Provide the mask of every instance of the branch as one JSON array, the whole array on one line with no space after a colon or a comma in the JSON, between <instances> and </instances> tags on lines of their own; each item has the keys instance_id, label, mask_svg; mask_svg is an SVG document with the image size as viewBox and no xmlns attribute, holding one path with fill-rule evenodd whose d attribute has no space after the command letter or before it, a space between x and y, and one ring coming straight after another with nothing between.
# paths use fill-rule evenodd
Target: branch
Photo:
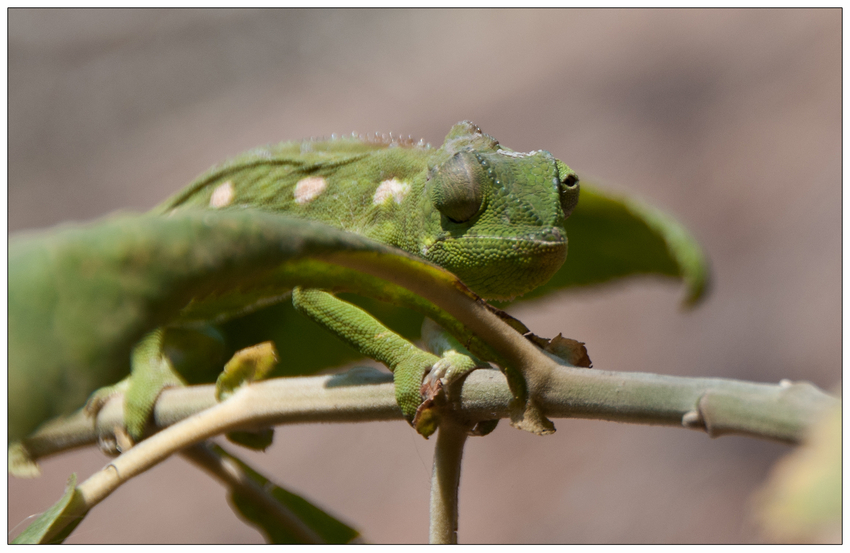
<instances>
[{"instance_id":1,"label":"branch","mask_svg":"<svg viewBox=\"0 0 850 553\"><path fill-rule=\"evenodd\" d=\"M562 367L551 374L551 387L539 396L541 410L550 416L591 418L648 424L678 425L704 430L713 436L736 433L796 443L822 410L839 402L809 383L758 384L734 380L672 377L643 373L623 373ZM145 471L180 450L211 437L234 430L300 422L341 422L401 419L389 375L362 369L334 376L276 379L245 386L223 403L214 404L214 386L166 390L157 403L154 415L158 425L186 416L188 402L203 409L139 443L76 488L73 502L62 511L63 520L77 520L129 479ZM468 423L508 416L512 396L502 373L494 370L475 370L463 384L459 399L449 399L450 409ZM30 460L96 439L95 427L85 431L78 415L50 425L26 440L18 451L28 455ZM110 429L121 423L121 397L116 395L99 414L96 427ZM462 443L447 433L438 464L458 468ZM451 502L444 502L443 528L438 530L441 541L452 540ZM434 477L446 481L456 480L460 470L449 469ZM51 529L52 536L65 529L61 525ZM74 431L64 434L63 426Z\"/></svg>"},{"instance_id":2,"label":"branch","mask_svg":"<svg viewBox=\"0 0 850 553\"><path fill-rule=\"evenodd\" d=\"M217 404L185 419L140 442L116 458L105 467L77 486L73 491L73 500L62 508L58 515L51 513L48 520L37 519L36 524L49 525L49 529L39 537L39 543L49 543L66 532L68 523L78 523L86 513L116 490L119 486L181 450L213 436L246 427L245 417L251 417L249 406L253 400L254 386L246 386L238 391L226 401Z\"/></svg>"},{"instance_id":3,"label":"branch","mask_svg":"<svg viewBox=\"0 0 850 553\"><path fill-rule=\"evenodd\" d=\"M463 448L471 427L459 424L452 419L443 419L440 425L435 448L431 487L429 544L457 544L458 516L458 495Z\"/></svg>"},{"instance_id":4,"label":"branch","mask_svg":"<svg viewBox=\"0 0 850 553\"><path fill-rule=\"evenodd\" d=\"M641 424L676 426L705 431L712 437L728 434L740 434L798 444L807 427L824 408L839 402L808 382L766 384L727 379L675 377L648 373L602 371L561 366L553 372L549 386L540 397L540 406L547 417L600 419ZM230 409L236 419L227 424L227 431L243 427L250 428L301 423L401 420L403 416L395 401L391 375L372 369L357 368L341 374L327 376L283 378L253 383L240 392L249 393L252 401L242 401L240 409ZM91 444L123 424L123 397L117 394L102 409L95 424L81 412L48 423L23 441L25 452L32 460L73 448ZM451 400L451 408L470 422L509 417L511 394L504 377L499 371L482 369L473 372L465 380L460 394ZM154 426L164 428L216 404L212 385L164 390L154 409ZM210 429L209 436L221 433Z\"/></svg>"}]
</instances>

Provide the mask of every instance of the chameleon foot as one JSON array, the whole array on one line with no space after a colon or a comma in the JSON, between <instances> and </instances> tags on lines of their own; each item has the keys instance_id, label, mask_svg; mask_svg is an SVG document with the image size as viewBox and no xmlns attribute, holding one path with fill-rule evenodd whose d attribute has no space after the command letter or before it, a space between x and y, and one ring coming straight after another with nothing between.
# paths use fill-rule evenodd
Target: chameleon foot
<instances>
[{"instance_id":1,"label":"chameleon foot","mask_svg":"<svg viewBox=\"0 0 850 553\"><path fill-rule=\"evenodd\" d=\"M112 396L126 393L130 386L130 378L128 377L113 385L101 388L92 393L88 399L83 409L88 417L95 418L100 411Z\"/></svg>"},{"instance_id":2,"label":"chameleon foot","mask_svg":"<svg viewBox=\"0 0 850 553\"><path fill-rule=\"evenodd\" d=\"M424 377L422 387L424 396L424 389L433 389L437 387L437 382L442 380L442 386L450 386L477 368L488 368L489 364L478 362L467 355L453 351L448 351L435 363Z\"/></svg>"},{"instance_id":3,"label":"chameleon foot","mask_svg":"<svg viewBox=\"0 0 850 553\"><path fill-rule=\"evenodd\" d=\"M418 433L427 438L434 433L439 425L439 416L435 409L437 399L444 388L440 379L423 382L420 391L422 400L415 413L415 415L411 423Z\"/></svg>"},{"instance_id":4,"label":"chameleon foot","mask_svg":"<svg viewBox=\"0 0 850 553\"><path fill-rule=\"evenodd\" d=\"M448 390L475 369L489 367L487 363L482 363L466 355L449 349L438 361L432 365L422 380L420 391L421 402L416 411L412 424L416 430L426 438L436 430L439 424L439 414L440 396L445 397L444 390Z\"/></svg>"}]
</instances>

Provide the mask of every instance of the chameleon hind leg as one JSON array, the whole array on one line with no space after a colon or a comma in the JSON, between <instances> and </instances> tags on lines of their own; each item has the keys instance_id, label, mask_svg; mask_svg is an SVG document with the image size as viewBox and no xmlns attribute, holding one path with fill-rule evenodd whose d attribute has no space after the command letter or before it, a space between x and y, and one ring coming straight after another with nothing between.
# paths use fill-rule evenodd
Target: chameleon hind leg
<instances>
[{"instance_id":1,"label":"chameleon hind leg","mask_svg":"<svg viewBox=\"0 0 850 553\"><path fill-rule=\"evenodd\" d=\"M134 349L131 359L131 369L130 384L125 394L125 425L129 434L134 440L138 440L143 434L146 425L151 415L156 400L163 389L185 385L183 378L178 374L164 350L164 340L165 332L162 328L147 335Z\"/></svg>"},{"instance_id":2,"label":"chameleon hind leg","mask_svg":"<svg viewBox=\"0 0 850 553\"><path fill-rule=\"evenodd\" d=\"M186 385L185 375L190 381L203 380L201 373L217 374L223 365L224 344L221 335L211 327L205 326L196 328L161 328L153 331L143 337L134 348L131 355L131 375L118 383L96 391L89 399L85 409L92 415L96 414L110 396L120 392L124 392L124 421L126 430L132 440L137 441L142 437L157 398L163 389Z\"/></svg>"},{"instance_id":3,"label":"chameleon hind leg","mask_svg":"<svg viewBox=\"0 0 850 553\"><path fill-rule=\"evenodd\" d=\"M389 329L363 310L324 291L297 287L293 291L293 304L296 309L333 333L366 356L383 363L393 372L396 400L405 418L421 434L426 437L435 431L438 421L429 413L423 413L420 407L423 403L422 389L425 376L436 367L441 374L464 374L480 366L473 358L453 352L449 356L441 357L424 351Z\"/></svg>"},{"instance_id":4,"label":"chameleon hind leg","mask_svg":"<svg viewBox=\"0 0 850 553\"><path fill-rule=\"evenodd\" d=\"M165 330L160 328L147 334L134 348L131 355L131 375L113 386L102 388L93 393L86 404L86 411L94 416L113 394L124 392L124 424L128 434L135 442L141 438L157 397L164 388L184 385L184 381L174 369L163 351Z\"/></svg>"}]
</instances>

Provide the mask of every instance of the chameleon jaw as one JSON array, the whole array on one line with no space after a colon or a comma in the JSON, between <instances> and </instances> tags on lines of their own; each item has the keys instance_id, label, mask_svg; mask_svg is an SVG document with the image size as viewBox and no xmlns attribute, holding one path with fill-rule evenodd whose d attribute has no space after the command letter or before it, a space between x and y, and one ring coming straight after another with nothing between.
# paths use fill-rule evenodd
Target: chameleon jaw
<instances>
[{"instance_id":1,"label":"chameleon jaw","mask_svg":"<svg viewBox=\"0 0 850 553\"><path fill-rule=\"evenodd\" d=\"M424 251L424 257L457 275L463 283L484 299L508 300L526 293L548 281L563 264L567 253L567 240L562 230L556 226L530 235L506 237L502 236L479 236L441 237Z\"/></svg>"}]
</instances>

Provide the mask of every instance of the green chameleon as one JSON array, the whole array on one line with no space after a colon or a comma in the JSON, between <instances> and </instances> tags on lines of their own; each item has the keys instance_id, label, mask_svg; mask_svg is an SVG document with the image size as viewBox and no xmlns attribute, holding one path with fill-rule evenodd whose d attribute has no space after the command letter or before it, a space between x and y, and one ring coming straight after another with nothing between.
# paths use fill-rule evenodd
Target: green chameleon
<instances>
[{"instance_id":1,"label":"green chameleon","mask_svg":"<svg viewBox=\"0 0 850 553\"><path fill-rule=\"evenodd\" d=\"M462 122L452 127L440 149L401 139L337 138L333 140L292 142L254 150L211 170L155 210L164 216L189 210L265 210L301 219L317 221L406 251L448 269L481 298L504 300L524 294L548 281L564 262L568 250L564 222L578 202L579 186L575 172L546 151L516 152L502 146L470 122ZM385 363L393 373L398 403L406 419L426 436L434 431L437 423L422 414L423 390L440 380L449 383L485 364L453 341L433 354L420 349L382 325L369 314L323 290L296 287L291 291L294 307L372 359ZM185 329L166 327L149 333L132 351L130 379L96 393L88 406L95 411L115 388L126 392L125 420L130 437L141 437L157 396L164 387L183 382L173 366L173 344L214 343L218 337L210 327L186 334Z\"/></svg>"}]
</instances>

